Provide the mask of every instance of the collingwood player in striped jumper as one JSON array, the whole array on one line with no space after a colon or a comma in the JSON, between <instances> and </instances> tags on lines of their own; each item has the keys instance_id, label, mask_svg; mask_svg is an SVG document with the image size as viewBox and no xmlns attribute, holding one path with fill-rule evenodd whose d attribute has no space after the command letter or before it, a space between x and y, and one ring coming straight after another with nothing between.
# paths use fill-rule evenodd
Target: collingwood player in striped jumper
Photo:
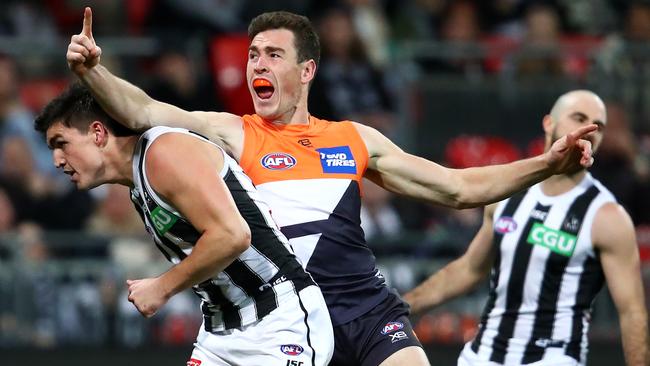
<instances>
[{"instance_id":1,"label":"collingwood player in striped jumper","mask_svg":"<svg viewBox=\"0 0 650 366\"><path fill-rule=\"evenodd\" d=\"M606 281L619 314L624 354L628 365L647 365L647 316L640 270L640 263L633 224L628 214L615 200L611 193L583 169L571 174L556 175L503 201L486 207L483 224L464 255L449 264L404 297L415 312L420 312L469 291L490 274L490 291L476 338L465 345L457 365L585 365L588 342L587 336L592 301ZM547 149L558 137L578 126L593 123L601 128L588 136L595 152L600 143L606 123L606 111L602 100L592 92L577 89L561 96L543 121Z\"/></svg>"},{"instance_id":2,"label":"collingwood player in striped jumper","mask_svg":"<svg viewBox=\"0 0 650 366\"><path fill-rule=\"evenodd\" d=\"M105 183L116 183L130 187L132 199L157 247L174 266L158 277L127 281L130 300L144 317L151 317L176 293L191 287L201 299L204 322L188 365L196 366L229 365L327 365L333 352L333 331L327 308L320 290L295 257L286 239L271 219L268 207L259 199L256 189L238 165L216 145L188 130L157 127L138 135L122 127L106 114L85 87L76 83L63 94L48 104L35 122L36 129L44 133L53 154L54 164L68 174L79 189L89 189Z\"/></svg>"}]
</instances>

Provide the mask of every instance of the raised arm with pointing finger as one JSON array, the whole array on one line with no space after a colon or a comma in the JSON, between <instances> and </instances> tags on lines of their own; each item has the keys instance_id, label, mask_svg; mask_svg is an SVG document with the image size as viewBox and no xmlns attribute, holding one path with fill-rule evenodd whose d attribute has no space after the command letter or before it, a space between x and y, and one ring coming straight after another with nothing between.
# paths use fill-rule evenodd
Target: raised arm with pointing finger
<instances>
[{"instance_id":1,"label":"raised arm with pointing finger","mask_svg":"<svg viewBox=\"0 0 650 366\"><path fill-rule=\"evenodd\" d=\"M320 57L320 43L308 18L285 12L264 13L252 20L248 30L250 40L246 73L247 82L256 114L242 116L213 112L189 112L152 99L137 87L113 75L99 64L100 51L92 38L91 10L86 8L82 33L72 37L67 56L70 67L92 91L105 110L121 123L136 129L167 125L195 130L229 150L271 206L274 218L306 267L323 290L333 323L337 345L332 365L349 363L369 365L392 364L427 365L426 357L410 327L407 308L398 296L389 290L376 267L374 257L365 242L359 216L361 180L365 176L388 190L431 203L460 208L483 205L503 198L554 174L575 170L592 165L591 143L583 138L598 128L594 125L582 126L558 140L548 152L534 158L504 165L458 170L450 169L403 151L375 129L350 121L335 122L322 120L310 114L308 108L309 86L315 75ZM385 333L375 331L391 323Z\"/></svg>"},{"instance_id":2,"label":"raised arm with pointing finger","mask_svg":"<svg viewBox=\"0 0 650 366\"><path fill-rule=\"evenodd\" d=\"M144 91L132 84L115 76L100 64L101 48L97 46L92 33L92 8L86 7L84 13L82 33L72 36L66 56L70 69L87 85L103 108L114 118L127 126L136 130L143 130L158 125L163 125L175 127L185 127L208 136L214 141L232 150L237 147L227 145L223 137L228 136L228 141L235 141L243 136L229 136L241 131L241 119L237 116L227 113L205 112L188 112L175 106L157 101L149 97Z\"/></svg>"}]
</instances>

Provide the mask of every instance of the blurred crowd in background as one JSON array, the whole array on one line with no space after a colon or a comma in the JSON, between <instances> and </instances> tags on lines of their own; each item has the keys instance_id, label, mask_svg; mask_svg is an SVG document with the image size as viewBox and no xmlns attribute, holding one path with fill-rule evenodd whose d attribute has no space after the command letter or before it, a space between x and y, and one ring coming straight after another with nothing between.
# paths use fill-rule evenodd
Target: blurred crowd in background
<instances>
[{"instance_id":1,"label":"blurred crowd in background","mask_svg":"<svg viewBox=\"0 0 650 366\"><path fill-rule=\"evenodd\" d=\"M56 171L42 136L33 130L33 119L44 105L74 79L64 60L69 36L80 32L84 6L92 5L94 37L103 50L102 62L114 73L138 85L155 98L189 110L218 110L240 114L253 112L244 76L247 44L246 27L251 18L263 12L283 9L309 16L320 33L322 58L310 95L310 112L321 118L335 120L350 119L373 126L414 153L457 168L506 162L540 153L543 149L541 121L557 96L573 87L589 88L600 94L609 108L606 136L592 173L612 191L631 214L636 225L643 259L650 259L650 1L600 0L493 0L340 0L336 1L170 0L3 0L0 8L0 346L13 345L101 344L111 342L134 346L150 342L191 343L198 326L196 300L178 295L155 320L144 320L126 300L124 278L158 274L166 267L149 242L124 186L107 186L87 192L76 191L66 176ZM362 223L366 236L393 285L403 292L436 268L430 261L447 261L463 252L481 223L481 209L454 211L398 200L370 182L365 182ZM418 326L422 341L459 341L472 335L483 298L479 292L475 300ZM496 98L490 113L481 112L488 95ZM477 109L481 118L465 118Z\"/></svg>"}]
</instances>

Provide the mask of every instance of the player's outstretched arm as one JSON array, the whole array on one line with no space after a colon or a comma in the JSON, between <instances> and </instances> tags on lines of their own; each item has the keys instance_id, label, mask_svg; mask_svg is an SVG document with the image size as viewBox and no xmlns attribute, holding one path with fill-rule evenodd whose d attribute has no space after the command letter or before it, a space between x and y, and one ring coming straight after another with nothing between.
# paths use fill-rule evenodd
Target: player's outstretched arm
<instances>
[{"instance_id":1,"label":"player's outstretched arm","mask_svg":"<svg viewBox=\"0 0 650 366\"><path fill-rule=\"evenodd\" d=\"M484 218L482 226L472 241L466 252L459 258L453 261L434 274L414 289L404 295L404 300L410 305L412 314L418 314L466 293L473 289L479 283L486 278L489 273L494 260L494 248L492 244L493 232L492 217L495 206L487 206L484 212Z\"/></svg>"},{"instance_id":2,"label":"player's outstretched arm","mask_svg":"<svg viewBox=\"0 0 650 366\"><path fill-rule=\"evenodd\" d=\"M83 27L81 33L71 37L66 56L69 67L88 87L106 112L117 121L134 130L144 130L154 126L161 125L186 128L200 133L216 142L228 139L229 134L241 130L241 119L237 116L228 113L206 112L189 112L175 106L154 100L141 89L125 80L113 75L110 71L100 64L101 48L96 44L92 32L92 10L86 6L84 13Z\"/></svg>"},{"instance_id":3,"label":"player's outstretched arm","mask_svg":"<svg viewBox=\"0 0 650 366\"><path fill-rule=\"evenodd\" d=\"M159 137L149 148L145 160L148 181L154 190L189 221L201 235L189 256L157 278L129 281L129 298L144 316L151 316L172 296L181 291L206 280L222 271L250 246L250 229L238 210L230 193L219 173L223 164L223 154L210 144L198 141L195 137L176 133L168 133Z\"/></svg>"},{"instance_id":4,"label":"player's outstretched arm","mask_svg":"<svg viewBox=\"0 0 650 366\"><path fill-rule=\"evenodd\" d=\"M650 362L650 355L648 355L648 320L643 286L641 277L639 253L633 223L626 211L619 205L615 203L609 203L600 208L596 215L592 229L592 237L595 248L599 251L602 265L608 287L618 311L625 359L628 366L647 366Z\"/></svg>"},{"instance_id":5,"label":"player's outstretched arm","mask_svg":"<svg viewBox=\"0 0 650 366\"><path fill-rule=\"evenodd\" d=\"M430 202L456 208L477 207L499 201L554 174L571 172L590 167L593 162L590 142L581 138L594 131L599 127L595 125L584 126L563 137L555 142L549 151L539 156L506 164L464 169L450 169L425 159L406 153L384 136L373 128L359 124L355 124L368 149L369 159L367 177L383 187L395 193Z\"/></svg>"}]
</instances>

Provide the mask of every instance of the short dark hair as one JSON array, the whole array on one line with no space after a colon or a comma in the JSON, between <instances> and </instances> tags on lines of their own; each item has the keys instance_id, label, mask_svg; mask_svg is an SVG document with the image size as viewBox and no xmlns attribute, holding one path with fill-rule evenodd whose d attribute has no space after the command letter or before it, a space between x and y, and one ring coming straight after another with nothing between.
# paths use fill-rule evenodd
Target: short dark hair
<instances>
[{"instance_id":1,"label":"short dark hair","mask_svg":"<svg viewBox=\"0 0 650 366\"><path fill-rule=\"evenodd\" d=\"M276 11L263 13L254 18L251 22L248 28L248 36L251 41L258 33L269 30L278 29L286 29L292 32L294 36L294 44L297 54L297 62L302 62L311 59L313 59L318 67L320 59L320 43L319 38L311 22L307 17L284 11Z\"/></svg>"},{"instance_id":2,"label":"short dark hair","mask_svg":"<svg viewBox=\"0 0 650 366\"><path fill-rule=\"evenodd\" d=\"M71 85L61 94L47 104L36 118L34 124L34 128L41 133L45 134L48 128L61 121L65 126L77 128L82 131L94 121L99 120L116 136L127 136L136 135L139 133L120 124L107 114L95 99L91 92L80 82L76 82Z\"/></svg>"}]
</instances>

